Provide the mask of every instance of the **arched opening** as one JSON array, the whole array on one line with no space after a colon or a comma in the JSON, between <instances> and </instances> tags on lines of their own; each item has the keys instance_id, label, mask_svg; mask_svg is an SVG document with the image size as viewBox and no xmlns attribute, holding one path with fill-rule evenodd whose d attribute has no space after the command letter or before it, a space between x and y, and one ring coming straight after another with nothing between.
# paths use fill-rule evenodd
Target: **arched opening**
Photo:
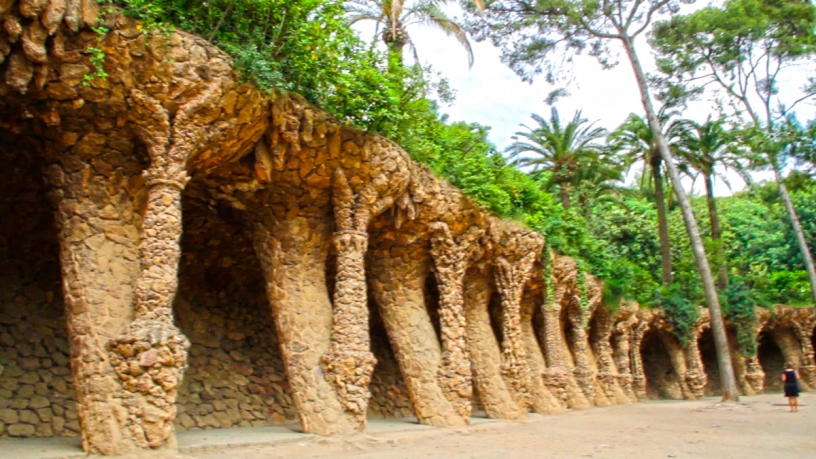
<instances>
[{"instance_id":1,"label":"arched opening","mask_svg":"<svg viewBox=\"0 0 816 459\"><path fill-rule=\"evenodd\" d=\"M386 329L376 304L372 299L373 295L369 294L370 329L372 351L377 360L370 385L371 398L368 405L367 418L404 418L414 416L413 405L411 401L397 361L387 335Z\"/></svg>"},{"instance_id":2,"label":"arched opening","mask_svg":"<svg viewBox=\"0 0 816 459\"><path fill-rule=\"evenodd\" d=\"M182 255L179 267L179 288L174 306L175 322L191 342L187 369L178 396L178 415L175 423L178 431L265 425L296 422L297 414L278 345L277 335L259 262L237 211L223 206L213 206L207 201L192 197L196 184L191 182L183 199L183 216Z\"/></svg>"},{"instance_id":3,"label":"arched opening","mask_svg":"<svg viewBox=\"0 0 816 459\"><path fill-rule=\"evenodd\" d=\"M31 437L76 436L80 430L71 375L64 301L62 292L58 234L54 221L54 212L49 202L43 178L44 161L40 155L43 147L31 137L17 136L0 128L0 170L4 171L0 184L0 406L5 417L0 424L0 437Z\"/></svg>"},{"instance_id":4,"label":"arched opening","mask_svg":"<svg viewBox=\"0 0 816 459\"><path fill-rule=\"evenodd\" d=\"M761 365L765 373L765 392L782 392L782 382L780 376L784 368L784 357L780 348L768 331L762 331L759 336L758 343L758 357Z\"/></svg>"},{"instance_id":5,"label":"arched opening","mask_svg":"<svg viewBox=\"0 0 816 459\"><path fill-rule=\"evenodd\" d=\"M575 363L575 352L574 348L575 332L574 327L568 316L570 308L579 307L577 304L571 304L566 307L562 307L560 320L562 325L564 346L567 353L565 356L573 367Z\"/></svg>"},{"instance_id":6,"label":"arched opening","mask_svg":"<svg viewBox=\"0 0 816 459\"><path fill-rule=\"evenodd\" d=\"M441 342L440 303L438 282L436 278L435 272L431 272L425 279L424 292L424 298L427 311L436 333L437 339Z\"/></svg>"},{"instance_id":7,"label":"arched opening","mask_svg":"<svg viewBox=\"0 0 816 459\"><path fill-rule=\"evenodd\" d=\"M501 301L501 295L494 289L491 294L488 310L490 318L490 323L496 337L497 342L501 345L503 341L503 331L502 327L503 315Z\"/></svg>"},{"instance_id":8,"label":"arched opening","mask_svg":"<svg viewBox=\"0 0 816 459\"><path fill-rule=\"evenodd\" d=\"M652 399L683 399L683 394L680 382L680 377L675 370L671 362L668 349L660 335L660 331L650 330L645 333L640 350L643 363L643 368L647 383L646 388L647 396Z\"/></svg>"},{"instance_id":9,"label":"arched opening","mask_svg":"<svg viewBox=\"0 0 816 459\"><path fill-rule=\"evenodd\" d=\"M705 388L705 396L721 395L722 391L721 381L719 368L713 334L710 328L706 328L702 333L698 341L698 345L705 372L707 376L707 384Z\"/></svg>"}]
</instances>

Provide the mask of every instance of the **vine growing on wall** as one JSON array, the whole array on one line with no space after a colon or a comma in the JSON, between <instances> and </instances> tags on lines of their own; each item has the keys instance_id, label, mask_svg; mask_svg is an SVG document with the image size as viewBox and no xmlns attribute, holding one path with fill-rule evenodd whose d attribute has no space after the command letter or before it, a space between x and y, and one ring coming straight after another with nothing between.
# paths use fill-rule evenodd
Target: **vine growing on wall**
<instances>
[{"instance_id":1,"label":"vine growing on wall","mask_svg":"<svg viewBox=\"0 0 816 459\"><path fill-rule=\"evenodd\" d=\"M735 327L737 342L737 347L740 353L744 357L754 357L757 353L757 344L755 331L757 324L757 320L755 308L757 303L751 296L750 292L742 282L736 281L731 281L723 293L726 316Z\"/></svg>"},{"instance_id":2,"label":"vine growing on wall","mask_svg":"<svg viewBox=\"0 0 816 459\"><path fill-rule=\"evenodd\" d=\"M684 346L688 343L694 332L694 325L699 318L699 309L695 304L688 300L687 296L677 284L657 289L655 296L654 306L658 307L663 310L665 318L671 328L673 333Z\"/></svg>"},{"instance_id":3,"label":"vine growing on wall","mask_svg":"<svg viewBox=\"0 0 816 459\"><path fill-rule=\"evenodd\" d=\"M553 279L553 270L551 254L549 246L545 243L541 256L543 276L545 287L545 301L544 306L547 310L553 308L555 304L555 283Z\"/></svg>"}]
</instances>

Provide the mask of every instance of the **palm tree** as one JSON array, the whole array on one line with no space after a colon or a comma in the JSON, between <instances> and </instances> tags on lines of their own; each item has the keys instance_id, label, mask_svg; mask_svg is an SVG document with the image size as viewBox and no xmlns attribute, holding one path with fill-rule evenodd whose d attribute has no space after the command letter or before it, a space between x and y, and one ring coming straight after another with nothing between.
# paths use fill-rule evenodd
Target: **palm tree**
<instances>
[{"instance_id":1,"label":"palm tree","mask_svg":"<svg viewBox=\"0 0 816 459\"><path fill-rule=\"evenodd\" d=\"M728 184L727 178L718 172L719 168L731 169L737 172L749 183L749 178L745 173L737 155L730 149L734 139L726 129L722 120L713 121L709 118L706 122L701 124L688 120L678 122L679 132L678 141L675 145L676 154L691 167L702 175L705 185L712 239L719 242L721 238L721 231L716 204L713 193L713 179L718 176ZM717 248L718 262L718 286L722 291L728 286L727 264L723 247L719 244Z\"/></svg>"},{"instance_id":2,"label":"palm tree","mask_svg":"<svg viewBox=\"0 0 816 459\"><path fill-rule=\"evenodd\" d=\"M606 129L593 127L595 123L587 125L588 120L581 117L581 112L577 111L570 122L562 126L557 109L552 107L550 120L546 120L537 114L530 115L537 124L534 128L523 125L529 132L517 132L516 135L527 140L518 142L507 149L513 165L522 168L533 168L530 172L534 177L544 172L551 173L543 185L549 189L556 185L559 189L563 207L568 210L571 205L571 188L574 184L580 170L601 157L605 147L596 141L607 135Z\"/></svg>"},{"instance_id":3,"label":"palm tree","mask_svg":"<svg viewBox=\"0 0 816 459\"><path fill-rule=\"evenodd\" d=\"M664 185L663 168L663 160L657 145L656 139L647 121L641 116L634 114L630 114L626 121L609 136L609 141L614 147L625 154L625 160L629 167L642 160L644 168L643 179L651 178L654 188L654 194L655 204L658 215L659 234L661 253L661 275L662 281L665 286L671 285L673 281L671 252ZM667 126L667 131L664 135L669 138L673 138L677 131L677 122L667 123L675 113L669 111L664 106L658 115L662 126Z\"/></svg>"},{"instance_id":4,"label":"palm tree","mask_svg":"<svg viewBox=\"0 0 816 459\"><path fill-rule=\"evenodd\" d=\"M457 39L467 52L469 65L473 65L473 54L471 46L464 29L444 13L441 7L447 0L419 0L409 3L402 0L347 0L346 5L347 16L351 25L361 21L376 21L378 32L381 25L383 29L381 37L389 52L389 66L402 65L404 47L408 46L418 61L416 49L407 29L416 25L421 25L433 27Z\"/></svg>"}]
</instances>

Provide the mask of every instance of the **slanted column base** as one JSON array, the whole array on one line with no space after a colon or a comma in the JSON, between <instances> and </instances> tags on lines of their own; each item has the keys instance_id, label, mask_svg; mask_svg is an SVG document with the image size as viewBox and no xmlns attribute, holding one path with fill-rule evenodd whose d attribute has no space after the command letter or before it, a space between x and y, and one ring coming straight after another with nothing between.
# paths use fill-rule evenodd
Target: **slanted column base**
<instances>
[{"instance_id":1,"label":"slanted column base","mask_svg":"<svg viewBox=\"0 0 816 459\"><path fill-rule=\"evenodd\" d=\"M123 334L109 343L110 361L122 385L123 391L123 404L127 409L123 430L129 433L136 447L146 449L155 449L163 447L175 447L175 439L173 423L176 416L176 403L177 391L187 367L187 354L191 343L172 322L169 317L153 319L138 319L129 324Z\"/></svg>"}]
</instances>

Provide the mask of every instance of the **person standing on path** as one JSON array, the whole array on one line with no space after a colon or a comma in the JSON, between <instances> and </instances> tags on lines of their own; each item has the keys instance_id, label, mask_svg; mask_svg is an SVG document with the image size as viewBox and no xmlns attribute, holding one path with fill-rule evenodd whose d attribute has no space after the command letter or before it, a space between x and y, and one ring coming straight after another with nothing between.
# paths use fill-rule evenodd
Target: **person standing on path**
<instances>
[{"instance_id":1,"label":"person standing on path","mask_svg":"<svg viewBox=\"0 0 816 459\"><path fill-rule=\"evenodd\" d=\"M798 398L800 390L799 387L799 375L792 362L786 362L785 369L782 374L782 379L784 383L784 394L788 399L790 408L790 412L798 412Z\"/></svg>"}]
</instances>

